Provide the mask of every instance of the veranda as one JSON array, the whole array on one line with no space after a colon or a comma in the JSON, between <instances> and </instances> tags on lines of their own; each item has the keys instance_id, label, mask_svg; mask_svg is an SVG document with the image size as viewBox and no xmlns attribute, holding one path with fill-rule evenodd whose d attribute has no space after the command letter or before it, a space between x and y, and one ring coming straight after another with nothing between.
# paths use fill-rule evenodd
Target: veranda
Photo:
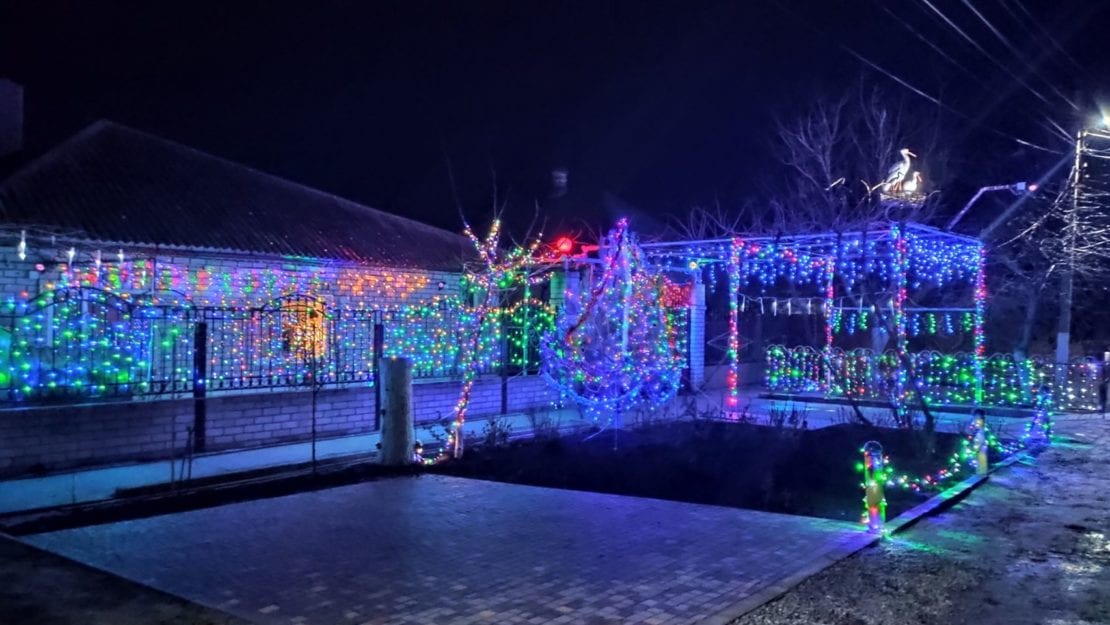
<instances>
[{"instance_id":1,"label":"veranda","mask_svg":"<svg viewBox=\"0 0 1110 625\"><path fill-rule=\"evenodd\" d=\"M726 411L739 410L739 388L754 381L740 379L741 338L746 332L740 320L746 315L818 317L824 334L808 344L772 345L765 349L766 368L763 381L771 392L792 395L811 394L888 403L905 419L911 405L961 405L1030 406L1039 388L1054 391L1058 403L1070 409L1096 410L1098 366L1084 362L1068 365L1063 388L1053 389L1055 364L986 352L984 320L988 299L985 277L985 251L981 241L919 224L891 222L860 231L778 236L761 236L644 244L645 253L662 266L689 271L698 282L722 274L727 277L728 323L728 364Z\"/></svg>"}]
</instances>

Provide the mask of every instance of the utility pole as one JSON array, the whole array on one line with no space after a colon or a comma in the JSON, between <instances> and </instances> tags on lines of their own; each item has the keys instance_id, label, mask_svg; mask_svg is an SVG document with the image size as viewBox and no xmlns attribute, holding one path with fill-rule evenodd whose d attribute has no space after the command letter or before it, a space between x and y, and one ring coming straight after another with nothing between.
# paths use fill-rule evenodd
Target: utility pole
<instances>
[{"instance_id":1,"label":"utility pole","mask_svg":"<svg viewBox=\"0 0 1110 625\"><path fill-rule=\"evenodd\" d=\"M1074 288L1075 258L1075 247L1078 227L1080 187L1082 181L1083 159L1088 130L1084 129L1078 133L1075 148L1075 159L1073 167L1071 183L1072 187L1072 203L1067 219L1065 237L1067 258L1062 277L1060 304L1057 329L1055 381L1057 388L1061 388L1066 380L1066 365L1070 358L1070 337L1071 317Z\"/></svg>"},{"instance_id":2,"label":"utility pole","mask_svg":"<svg viewBox=\"0 0 1110 625\"><path fill-rule=\"evenodd\" d=\"M1110 140L1110 132L1093 128L1084 128L1077 134L1074 164L1070 182L1071 186L1071 207L1066 217L1065 230L1065 250L1066 256L1062 277L1055 360L1057 364L1055 379L1056 387L1062 389L1066 378L1066 366L1070 359L1070 334L1077 256L1076 251L1079 235L1085 181L1089 177L1087 156L1090 149L1090 139Z\"/></svg>"}]
</instances>

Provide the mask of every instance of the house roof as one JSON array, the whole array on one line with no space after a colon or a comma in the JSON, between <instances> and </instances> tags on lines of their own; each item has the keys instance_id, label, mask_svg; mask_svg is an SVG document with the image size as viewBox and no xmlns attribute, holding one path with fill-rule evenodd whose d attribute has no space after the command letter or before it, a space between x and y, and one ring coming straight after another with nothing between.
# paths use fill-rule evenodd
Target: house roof
<instances>
[{"instance_id":1,"label":"house roof","mask_svg":"<svg viewBox=\"0 0 1110 625\"><path fill-rule=\"evenodd\" d=\"M461 235L389 213L377 210L115 123L100 120L0 183L0 225L20 226L92 240L148 246L165 246L341 260L386 266L457 270L473 252L468 240Z\"/></svg>"}]
</instances>

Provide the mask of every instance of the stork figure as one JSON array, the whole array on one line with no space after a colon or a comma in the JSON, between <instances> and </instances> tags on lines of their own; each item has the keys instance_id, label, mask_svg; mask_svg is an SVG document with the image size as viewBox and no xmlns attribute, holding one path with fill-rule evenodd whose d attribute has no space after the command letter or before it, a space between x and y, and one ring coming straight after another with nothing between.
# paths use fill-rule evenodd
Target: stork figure
<instances>
[{"instance_id":1,"label":"stork figure","mask_svg":"<svg viewBox=\"0 0 1110 625\"><path fill-rule=\"evenodd\" d=\"M882 184L881 187L885 193L890 194L900 193L903 189L903 185L910 173L910 168L912 163L911 158L916 158L916 155L907 148L899 150L902 160L891 167L886 178Z\"/></svg>"}]
</instances>

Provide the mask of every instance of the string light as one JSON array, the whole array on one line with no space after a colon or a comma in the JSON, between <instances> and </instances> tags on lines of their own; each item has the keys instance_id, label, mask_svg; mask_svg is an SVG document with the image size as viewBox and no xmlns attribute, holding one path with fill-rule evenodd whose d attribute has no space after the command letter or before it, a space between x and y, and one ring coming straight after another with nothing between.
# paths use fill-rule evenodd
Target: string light
<instances>
[{"instance_id":1,"label":"string light","mask_svg":"<svg viewBox=\"0 0 1110 625\"><path fill-rule=\"evenodd\" d=\"M978 336L975 350L983 352L982 325L986 288L976 288L974 308L927 309L910 305L910 294L928 285L943 289L956 282L973 283L981 278L983 247L978 241L916 224L891 224L884 229L853 233L840 233L652 244L644 246L647 254L662 264L684 269L695 260L699 266L722 267L730 282L728 406L738 402L739 312L746 310L749 299L760 314L813 314L815 299L820 299L825 319L825 346L831 350L837 332L853 333L877 326L892 330L895 348L888 379L895 383L884 388L904 421L906 401L914 391L903 363L911 356L907 335L955 333L957 319ZM772 363L767 375L771 383L830 391L834 383L774 370L775 354L767 354ZM767 289L780 289L784 283L797 288L814 287L815 297L780 297L766 294ZM760 288L759 296L739 292L748 285ZM871 293L851 294L877 284L886 285ZM808 370L831 374L829 368L812 367ZM842 285L845 295L836 299L836 289Z\"/></svg>"},{"instance_id":2,"label":"string light","mask_svg":"<svg viewBox=\"0 0 1110 625\"><path fill-rule=\"evenodd\" d=\"M461 359L462 385L454 410L454 421L447 447L455 458L461 457L464 449L464 439L462 435L474 383L480 371L483 335L483 328L500 313L502 292L548 279L546 273L541 271L529 273L528 269L543 261L536 252L540 249L542 235L538 236L529 246L517 246L506 252L500 246L501 220L495 218L485 239L478 239L469 224L465 224L464 233L471 242L480 260L478 269L467 272L466 279L469 284L470 294L475 302L469 324L463 328Z\"/></svg>"},{"instance_id":3,"label":"string light","mask_svg":"<svg viewBox=\"0 0 1110 625\"><path fill-rule=\"evenodd\" d=\"M1017 361L1010 354L995 354L981 357L967 352L945 353L928 351L908 354L914 384L929 406L958 405L986 405L1004 407L1033 407L1039 387L1057 397L1056 403L1068 410L1098 411L1099 365L1093 361L1082 361L1069 364L1062 391L1055 388L1055 363L1032 358ZM888 350L878 355L868 349L845 350L838 348L820 351L808 346L790 347L772 344L766 351L765 383L769 390L787 393L825 392L829 395L887 401L894 395L893 378L899 362L896 352Z\"/></svg>"},{"instance_id":4,"label":"string light","mask_svg":"<svg viewBox=\"0 0 1110 625\"><path fill-rule=\"evenodd\" d=\"M662 275L647 265L628 227L628 220L622 218L610 233L601 249L602 272L594 281L587 285L588 299L582 306L568 306L568 310L582 310L577 314L565 314L558 320L557 330L547 334L542 347L542 371L565 399L576 404L594 419L608 419L619 428L622 414L636 408L661 406L677 394L684 357L674 316L667 311L667 300L673 298L673 290ZM688 305L688 294L682 306Z\"/></svg>"}]
</instances>

